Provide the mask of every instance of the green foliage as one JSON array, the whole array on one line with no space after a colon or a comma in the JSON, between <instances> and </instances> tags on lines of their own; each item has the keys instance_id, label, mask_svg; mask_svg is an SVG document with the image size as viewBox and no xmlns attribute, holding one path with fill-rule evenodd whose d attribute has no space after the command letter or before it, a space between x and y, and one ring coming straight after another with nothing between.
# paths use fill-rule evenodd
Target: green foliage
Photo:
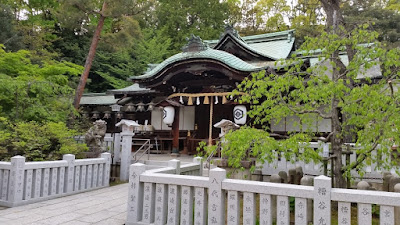
<instances>
[{"instance_id":1,"label":"green foliage","mask_svg":"<svg viewBox=\"0 0 400 225\"><path fill-rule=\"evenodd\" d=\"M0 38L0 44L2 44L9 50L18 50L22 48L23 47L21 41L22 38L20 34L16 31L16 27L14 21L14 16L12 12L12 8L8 5L0 4L0 31L1 29Z\"/></svg>"},{"instance_id":2,"label":"green foliage","mask_svg":"<svg viewBox=\"0 0 400 225\"><path fill-rule=\"evenodd\" d=\"M345 175L350 176L350 170L356 168L363 176L363 168L372 162L377 162L381 168L388 169L392 167L394 162L390 163L387 159L391 156L391 145L400 143L399 132L400 120L398 116L400 109L399 104L400 94L397 90L400 71L400 64L398 60L400 53L399 49L386 50L380 43L375 41L378 36L377 33L366 30L367 26L363 26L353 30L345 37L325 32L318 38L307 38L301 49L304 57L318 57L321 63L307 68L304 58L296 58L282 63L287 66L277 73L268 73L264 71L254 74L239 85L238 91L248 93L240 98L239 103L252 103L251 109L247 114L253 119L255 124L262 125L266 131L250 130L246 127L227 135L227 146L223 148L232 165L237 165L238 160L248 154L250 149L254 157L261 161L269 161L274 159L270 152L282 152L288 160L295 154L298 158L298 150L303 147L301 143L307 142L318 137L318 133L312 131L312 123L323 118L339 119L333 115L332 101L336 101L341 113L346 116L346 120L338 121L340 127L334 135L341 140L354 134L357 150L358 160L351 165L343 166L342 170ZM278 122L284 118L297 115L301 121L298 125L302 128L301 132L289 133L285 140L274 140L265 132L270 130L269 126L273 121ZM347 50L354 49L354 57L350 58L348 64L344 65L338 53ZM308 151L308 155L301 156L303 161L309 159L318 160L318 155ZM375 150L379 151L377 155L370 154ZM383 77L375 77L381 72ZM383 154L388 157L382 159Z\"/></svg>"},{"instance_id":3,"label":"green foliage","mask_svg":"<svg viewBox=\"0 0 400 225\"><path fill-rule=\"evenodd\" d=\"M78 133L66 127L65 122L69 116L75 113L71 103L71 98L74 90L69 86L69 79L80 74L82 67L76 65L68 62L61 62L46 59L40 60L36 57L34 62L32 59L32 53L26 50L22 50L15 52L6 52L0 47L0 126L1 130L0 147L0 160L7 159L17 154L23 155L29 160L46 160L59 159L62 155L67 153L78 154L87 148L83 145L78 144L71 138Z\"/></svg>"},{"instance_id":4,"label":"green foliage","mask_svg":"<svg viewBox=\"0 0 400 225\"><path fill-rule=\"evenodd\" d=\"M192 34L199 35L204 39L217 39L223 30L224 28L224 22L228 17L228 6L226 3L215 0L181 0L177 1L159 0L159 3L156 7L157 28L163 31L163 35L171 39L172 41L171 50L175 53L179 51L186 42L186 38Z\"/></svg>"},{"instance_id":5,"label":"green foliage","mask_svg":"<svg viewBox=\"0 0 400 225\"><path fill-rule=\"evenodd\" d=\"M68 84L69 77L77 76L81 71L82 68L74 64L67 62L50 61L46 60L34 62L31 61L31 53L27 51L21 50L17 52L6 52L0 48L0 115L6 117L11 121L36 121L40 122L47 121L65 121L68 115L73 112L71 106L69 97L74 91Z\"/></svg>"},{"instance_id":6,"label":"green foliage","mask_svg":"<svg viewBox=\"0 0 400 225\"><path fill-rule=\"evenodd\" d=\"M61 159L63 154L75 154L79 158L81 152L88 150L85 144L78 144L72 137L78 133L74 130L68 129L64 122L50 122L40 123L32 121L28 122L19 122L15 124L10 123L2 116L0 123L0 127L2 127L2 136L0 139L0 160L6 160L15 155L21 155L25 156L27 161L37 161Z\"/></svg>"},{"instance_id":7,"label":"green foliage","mask_svg":"<svg viewBox=\"0 0 400 225\"><path fill-rule=\"evenodd\" d=\"M172 55L172 51L170 50L172 43L172 39L168 37L163 35L166 29L157 30L149 29L144 29L143 32L143 39L138 42L134 47L133 51L137 57L136 58L143 72L148 66L148 64L155 63L160 63L167 58Z\"/></svg>"},{"instance_id":8,"label":"green foliage","mask_svg":"<svg viewBox=\"0 0 400 225\"><path fill-rule=\"evenodd\" d=\"M392 1L388 1L387 3L383 3L380 1L373 0L375 1L360 1L356 4L352 4L349 2L345 2L343 12L346 16L346 22L351 25L357 25L366 23L370 24L370 29L378 32L379 34L378 40L382 42L386 42L392 47L398 47L400 44L399 39L400 41L400 8L396 8L396 4L400 5L398 2ZM349 27L352 29L352 26Z\"/></svg>"},{"instance_id":9,"label":"green foliage","mask_svg":"<svg viewBox=\"0 0 400 225\"><path fill-rule=\"evenodd\" d=\"M279 158L284 156L287 159L293 161L295 155L299 161L300 160L307 162L314 161L316 162L320 160L318 153L309 147L309 141L312 139L310 135L300 133L298 134L292 134L290 138L283 140L278 140L270 136L268 132L264 130L252 128L244 126L238 130L225 135L225 141L221 143L222 156L228 158L228 166L235 168L241 168L241 161L256 158L260 163L268 162L270 163L275 161ZM299 143L305 143L300 146ZM302 154L299 154L301 150Z\"/></svg>"}]
</instances>

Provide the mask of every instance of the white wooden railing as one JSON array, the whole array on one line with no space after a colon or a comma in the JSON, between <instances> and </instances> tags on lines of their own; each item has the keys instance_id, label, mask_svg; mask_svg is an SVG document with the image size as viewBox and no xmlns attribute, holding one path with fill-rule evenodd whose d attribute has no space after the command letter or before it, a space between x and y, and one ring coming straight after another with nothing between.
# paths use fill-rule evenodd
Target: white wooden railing
<instances>
[{"instance_id":1,"label":"white wooden railing","mask_svg":"<svg viewBox=\"0 0 400 225\"><path fill-rule=\"evenodd\" d=\"M85 191L99 188L109 186L111 155L108 153L103 153L100 158L75 160L75 156L70 154L64 155L63 160L39 162L25 162L25 157L19 156L12 157L10 162L0 162L0 206L12 207L46 200Z\"/></svg>"},{"instance_id":2,"label":"white wooden railing","mask_svg":"<svg viewBox=\"0 0 400 225\"><path fill-rule=\"evenodd\" d=\"M175 225L179 224L184 225L194 224L199 225L229 225L248 224L255 225L258 219L260 225L272 225L274 220L278 225L289 225L292 221L297 225L306 225L310 223L325 225L330 225L332 220L332 202L338 202L337 214L339 224L351 224L351 203L357 203L357 219L359 225L372 225L372 203L380 206L380 225L395 225L395 214L400 212L396 207L400 207L400 193L343 189L331 188L331 179L324 176L314 178L314 186L307 186L240 180L227 179L225 170L219 168L211 169L209 177L181 175L182 169L179 165L179 161L170 161L170 167L166 168L146 171L144 164L137 163L130 166L128 206L126 225L162 224ZM290 209L290 197L294 198L294 209ZM295 219L291 220L291 214ZM239 218L242 213L243 219Z\"/></svg>"}]
</instances>

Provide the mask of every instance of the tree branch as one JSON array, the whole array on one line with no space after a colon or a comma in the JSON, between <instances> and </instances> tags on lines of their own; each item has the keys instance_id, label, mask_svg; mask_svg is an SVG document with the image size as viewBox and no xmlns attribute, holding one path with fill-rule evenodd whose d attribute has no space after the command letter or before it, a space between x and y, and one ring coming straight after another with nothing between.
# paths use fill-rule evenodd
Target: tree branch
<instances>
[{"instance_id":1,"label":"tree branch","mask_svg":"<svg viewBox=\"0 0 400 225\"><path fill-rule=\"evenodd\" d=\"M329 133L329 134L326 138L322 137L318 137L317 140L319 140L325 142L325 143L330 141L331 138L334 133L333 132Z\"/></svg>"},{"instance_id":2,"label":"tree branch","mask_svg":"<svg viewBox=\"0 0 400 225\"><path fill-rule=\"evenodd\" d=\"M375 150L379 143L378 140L382 137L384 129L380 129L379 135L374 139L376 140L374 143L371 148L366 152L361 153L359 157L357 157L356 163L347 165L346 166L342 168L342 170L343 172L347 170L351 170L355 168L363 162L367 156L369 154L373 151ZM384 123L386 123L389 117L389 115L386 115L382 121Z\"/></svg>"},{"instance_id":3,"label":"tree branch","mask_svg":"<svg viewBox=\"0 0 400 225\"><path fill-rule=\"evenodd\" d=\"M303 110L299 111L291 107L287 102L283 100L283 97L281 92L279 92L280 98L281 98L281 102L287 106L293 113L298 114L302 114L315 113L319 115L321 117L325 119L331 119L332 117L332 115L328 114L328 115L321 112L321 111L316 109L312 110Z\"/></svg>"}]
</instances>

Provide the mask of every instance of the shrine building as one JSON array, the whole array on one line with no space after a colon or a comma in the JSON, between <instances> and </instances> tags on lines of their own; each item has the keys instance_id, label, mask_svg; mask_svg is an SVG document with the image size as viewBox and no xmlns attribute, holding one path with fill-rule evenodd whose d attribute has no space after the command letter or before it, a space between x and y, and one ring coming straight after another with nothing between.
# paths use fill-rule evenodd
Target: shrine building
<instances>
[{"instance_id":1,"label":"shrine building","mask_svg":"<svg viewBox=\"0 0 400 225\"><path fill-rule=\"evenodd\" d=\"M142 75L129 77L133 84L123 89L111 90L106 94L88 94L83 97L81 103L87 115L93 119L105 119L108 123L109 132L118 132L113 125L122 119L129 119L137 122L142 125L136 129L135 138L144 138L157 139L161 148L177 153L195 154L199 141L214 143L219 137L220 129L212 126L224 119L243 125L250 122L246 115L249 105L240 105L231 97L231 93L244 78L248 77L251 73L269 69L276 69L276 61L283 59L288 59L293 52L295 43L294 30L242 37L232 27L228 27L218 40L203 40L199 37L191 36L187 44L182 48L182 52L168 58L159 64L151 64L146 72ZM280 124L271 124L271 129L277 132L284 132L294 129L283 120ZM325 120L323 124L316 124L316 132L330 132L330 122Z\"/></svg>"}]
</instances>

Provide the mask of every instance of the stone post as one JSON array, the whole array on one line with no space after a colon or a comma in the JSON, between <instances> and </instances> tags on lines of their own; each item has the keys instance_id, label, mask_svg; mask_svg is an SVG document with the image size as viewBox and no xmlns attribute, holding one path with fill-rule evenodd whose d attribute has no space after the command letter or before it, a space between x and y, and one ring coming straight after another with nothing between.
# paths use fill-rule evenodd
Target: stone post
<instances>
[{"instance_id":1,"label":"stone post","mask_svg":"<svg viewBox=\"0 0 400 225\"><path fill-rule=\"evenodd\" d=\"M265 194L260 194L260 224L264 225L272 225L272 204L271 195ZM276 213L275 214L276 216Z\"/></svg>"},{"instance_id":2,"label":"stone post","mask_svg":"<svg viewBox=\"0 0 400 225\"><path fill-rule=\"evenodd\" d=\"M208 200L209 200L208 205L208 224L225 225L225 194L222 188L222 182L226 177L226 171L220 168L210 169L209 179L210 183L209 185Z\"/></svg>"},{"instance_id":3,"label":"stone post","mask_svg":"<svg viewBox=\"0 0 400 225\"><path fill-rule=\"evenodd\" d=\"M394 175L390 178L389 183L389 190L390 192L394 192L394 186L399 183L400 183L400 177L396 175Z\"/></svg>"},{"instance_id":4,"label":"stone post","mask_svg":"<svg viewBox=\"0 0 400 225\"><path fill-rule=\"evenodd\" d=\"M101 156L101 158L104 158L106 162L104 168L104 172L103 176L104 176L103 182L104 186L109 186L110 175L111 159L111 154L109 153L102 153Z\"/></svg>"},{"instance_id":5,"label":"stone post","mask_svg":"<svg viewBox=\"0 0 400 225\"><path fill-rule=\"evenodd\" d=\"M241 221L240 220L240 197L238 192L236 191L228 191L228 207L227 214L228 212L227 223L229 225L239 225ZM260 220L261 222L261 217Z\"/></svg>"},{"instance_id":6,"label":"stone post","mask_svg":"<svg viewBox=\"0 0 400 225\"><path fill-rule=\"evenodd\" d=\"M331 223L331 178L324 176L319 176L314 179L314 224L319 224L330 225Z\"/></svg>"},{"instance_id":7,"label":"stone post","mask_svg":"<svg viewBox=\"0 0 400 225\"><path fill-rule=\"evenodd\" d=\"M73 192L74 184L74 178L75 160L75 155L69 154L65 154L67 155L63 155L63 160L66 160L68 164L67 168L66 169L66 181L67 181L64 185L64 191L65 193L69 193Z\"/></svg>"},{"instance_id":8,"label":"stone post","mask_svg":"<svg viewBox=\"0 0 400 225\"><path fill-rule=\"evenodd\" d=\"M307 214L307 224L311 224L313 221L313 200L311 199L307 199L307 210L306 208ZM300 180L300 184L302 185L309 186L313 186L313 181L312 177L306 176Z\"/></svg>"},{"instance_id":9,"label":"stone post","mask_svg":"<svg viewBox=\"0 0 400 225\"><path fill-rule=\"evenodd\" d=\"M193 224L193 197L194 195L193 188L189 186L182 186L181 189L181 196L182 194L181 201L181 212L180 219L181 217L180 224L183 225L189 225Z\"/></svg>"},{"instance_id":10,"label":"stone post","mask_svg":"<svg viewBox=\"0 0 400 225\"><path fill-rule=\"evenodd\" d=\"M195 187L195 201L194 224L199 225L206 225L207 223L206 219L207 211L207 204L206 189L202 187Z\"/></svg>"},{"instance_id":11,"label":"stone post","mask_svg":"<svg viewBox=\"0 0 400 225\"><path fill-rule=\"evenodd\" d=\"M156 184L156 197L155 210L156 208L155 216L155 220L154 224L157 225L164 225L166 224L167 208L167 197L168 193L167 185L163 184Z\"/></svg>"},{"instance_id":12,"label":"stone post","mask_svg":"<svg viewBox=\"0 0 400 225\"><path fill-rule=\"evenodd\" d=\"M400 207L395 207L394 211L395 219L395 225L400 225ZM396 192L400 193L400 183L399 183L395 185L394 188L394 192Z\"/></svg>"},{"instance_id":13,"label":"stone post","mask_svg":"<svg viewBox=\"0 0 400 225\"><path fill-rule=\"evenodd\" d=\"M291 184L295 184L296 169L292 168L290 170L289 168L288 175L288 183Z\"/></svg>"},{"instance_id":14,"label":"stone post","mask_svg":"<svg viewBox=\"0 0 400 225\"><path fill-rule=\"evenodd\" d=\"M245 192L243 194L243 224L248 225L255 225L256 223L256 197L255 193Z\"/></svg>"},{"instance_id":15,"label":"stone post","mask_svg":"<svg viewBox=\"0 0 400 225\"><path fill-rule=\"evenodd\" d=\"M137 163L136 164L132 164L130 167L129 186L128 194L127 215L127 220L125 224L127 225L131 225L136 224L142 219L143 207L143 200L144 192L143 183L140 183L140 175L145 172L146 168L145 164Z\"/></svg>"},{"instance_id":16,"label":"stone post","mask_svg":"<svg viewBox=\"0 0 400 225\"><path fill-rule=\"evenodd\" d=\"M383 175L383 184L382 191L389 191L389 183L392 176L392 174L388 172L384 172Z\"/></svg>"},{"instance_id":17,"label":"stone post","mask_svg":"<svg viewBox=\"0 0 400 225\"><path fill-rule=\"evenodd\" d=\"M168 167L171 167L175 169L176 170L175 174L178 175L180 175L180 161L176 159L174 159L169 161L168 162Z\"/></svg>"},{"instance_id":18,"label":"stone post","mask_svg":"<svg viewBox=\"0 0 400 225\"><path fill-rule=\"evenodd\" d=\"M170 225L178 225L180 222L180 217L181 197L181 187L177 185L173 185L171 184L169 185L168 186L168 199L167 208L168 206L167 215L167 224ZM176 159L175 159L168 161L168 167L171 167L175 169L175 174L180 175L180 161Z\"/></svg>"},{"instance_id":19,"label":"stone post","mask_svg":"<svg viewBox=\"0 0 400 225\"><path fill-rule=\"evenodd\" d=\"M276 220L277 216L277 196L273 195L271 197L271 203L272 207L271 208L272 220ZM272 174L270 178L270 182L275 183L282 183L283 180L281 176L277 174Z\"/></svg>"},{"instance_id":20,"label":"stone post","mask_svg":"<svg viewBox=\"0 0 400 225\"><path fill-rule=\"evenodd\" d=\"M24 171L25 157L21 156L15 156L11 158L11 166L9 184L9 194L8 199L12 206L17 206L22 202L23 194L23 190L24 184L23 186L24 176Z\"/></svg>"},{"instance_id":21,"label":"stone post","mask_svg":"<svg viewBox=\"0 0 400 225\"><path fill-rule=\"evenodd\" d=\"M303 170L301 166L296 166L296 172L294 182L295 184L300 185L301 181L301 180L303 176L304 175Z\"/></svg>"},{"instance_id":22,"label":"stone post","mask_svg":"<svg viewBox=\"0 0 400 225\"><path fill-rule=\"evenodd\" d=\"M120 180L122 181L126 181L128 180L129 166L131 165L132 157L131 153L132 149L132 137L134 136L133 132L129 133L127 132L123 132L122 134L121 132L122 140L121 160L120 169Z\"/></svg>"},{"instance_id":23,"label":"stone post","mask_svg":"<svg viewBox=\"0 0 400 225\"><path fill-rule=\"evenodd\" d=\"M358 223L361 224L372 224L372 211L371 204L367 204L359 203L357 204L358 214ZM357 189L360 190L370 190L370 186L368 182L364 181L360 181L357 185Z\"/></svg>"},{"instance_id":24,"label":"stone post","mask_svg":"<svg viewBox=\"0 0 400 225\"><path fill-rule=\"evenodd\" d=\"M193 159L193 163L198 163L200 167L199 172L199 174L197 175L202 176L203 174L203 164L202 157L194 157Z\"/></svg>"},{"instance_id":25,"label":"stone post","mask_svg":"<svg viewBox=\"0 0 400 225\"><path fill-rule=\"evenodd\" d=\"M114 146L114 153L113 164L117 164L118 161L120 161L121 153L121 137L120 133L115 133L114 136L114 144L113 142Z\"/></svg>"},{"instance_id":26,"label":"stone post","mask_svg":"<svg viewBox=\"0 0 400 225\"><path fill-rule=\"evenodd\" d=\"M281 177L282 181L281 183L288 183L288 176L286 172L284 171L279 171L278 175Z\"/></svg>"},{"instance_id":27,"label":"stone post","mask_svg":"<svg viewBox=\"0 0 400 225\"><path fill-rule=\"evenodd\" d=\"M132 147L132 138L134 135L134 127L136 127L141 126L134 121L122 119L118 124L114 125L118 127L122 126L122 131L120 134L121 138L122 136L122 141L121 146L122 144L121 154L120 175L120 180L122 181L126 181L128 180L129 170L129 166L131 165L132 159L132 153L131 155Z\"/></svg>"}]
</instances>

